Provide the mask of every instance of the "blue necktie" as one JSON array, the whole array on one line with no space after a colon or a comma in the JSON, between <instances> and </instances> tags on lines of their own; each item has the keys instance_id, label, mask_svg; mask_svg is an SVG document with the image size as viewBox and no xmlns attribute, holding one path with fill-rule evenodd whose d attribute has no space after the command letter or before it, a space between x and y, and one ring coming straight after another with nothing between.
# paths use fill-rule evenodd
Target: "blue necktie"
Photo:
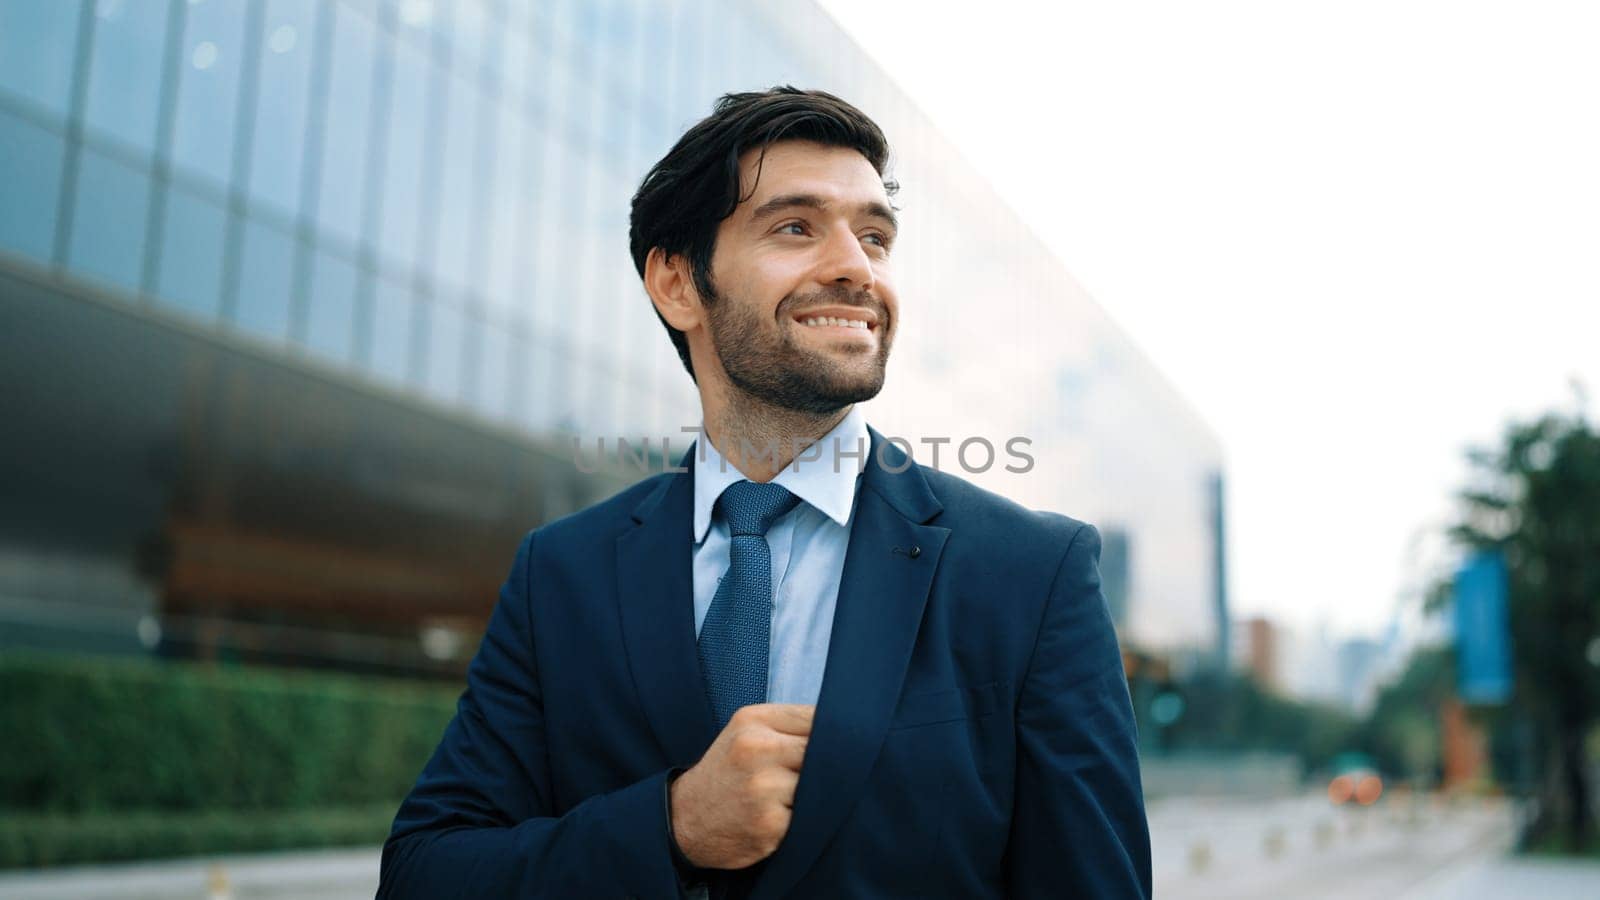
<instances>
[{"instance_id":1,"label":"blue necktie","mask_svg":"<svg viewBox=\"0 0 1600 900\"><path fill-rule=\"evenodd\" d=\"M714 713L716 730L720 733L736 710L747 705L765 703L766 696L772 608L771 559L766 533L772 524L800 501L780 485L742 480L729 485L716 502L731 530L730 567L719 585L702 624L698 642L699 659Z\"/></svg>"}]
</instances>

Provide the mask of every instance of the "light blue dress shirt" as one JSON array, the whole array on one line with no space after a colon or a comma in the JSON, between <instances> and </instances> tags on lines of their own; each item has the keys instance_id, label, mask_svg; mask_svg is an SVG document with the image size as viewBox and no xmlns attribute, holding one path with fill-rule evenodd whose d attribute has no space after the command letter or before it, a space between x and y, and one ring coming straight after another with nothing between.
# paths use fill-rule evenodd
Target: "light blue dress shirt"
<instances>
[{"instance_id":1,"label":"light blue dress shirt","mask_svg":"<svg viewBox=\"0 0 1600 900\"><path fill-rule=\"evenodd\" d=\"M774 605L770 636L767 700L776 703L815 704L820 694L836 604L848 543L858 482L871 442L862 413L854 405L842 421L773 479L803 501L773 524L767 533L771 554ZM727 486L746 477L701 432L694 460L693 578L695 625L698 635L719 584L730 564L730 538L727 522L713 516L715 502Z\"/></svg>"}]
</instances>

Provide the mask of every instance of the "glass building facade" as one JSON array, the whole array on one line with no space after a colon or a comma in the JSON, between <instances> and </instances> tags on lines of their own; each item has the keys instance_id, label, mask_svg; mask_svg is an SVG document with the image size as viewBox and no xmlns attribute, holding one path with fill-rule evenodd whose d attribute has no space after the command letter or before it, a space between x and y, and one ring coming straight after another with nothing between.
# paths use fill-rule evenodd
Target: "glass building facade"
<instances>
[{"instance_id":1,"label":"glass building facade","mask_svg":"<svg viewBox=\"0 0 1600 900\"><path fill-rule=\"evenodd\" d=\"M92 619L110 644L273 659L267 648L304 645L303 659L407 669L460 661L448 637L482 622L521 531L607 494L627 478L577 472L569 445L603 436L673 437L699 421L697 397L642 291L627 254L628 201L648 167L723 93L787 83L833 90L876 117L893 144L904 226L896 252L904 319L884 394L868 406L869 420L941 465L1032 507L1058 510L1100 524L1115 548L1106 579L1127 640L1183 653L1217 642L1221 529L1210 512L1222 454L1205 425L879 68L816 6L727 0L53 0L0 0L0 304L7 418L22 436L4 449L9 512L0 512L0 611L39 641L66 641ZM1024 437L1035 465L1021 475L984 462L983 440L998 448Z\"/></svg>"}]
</instances>

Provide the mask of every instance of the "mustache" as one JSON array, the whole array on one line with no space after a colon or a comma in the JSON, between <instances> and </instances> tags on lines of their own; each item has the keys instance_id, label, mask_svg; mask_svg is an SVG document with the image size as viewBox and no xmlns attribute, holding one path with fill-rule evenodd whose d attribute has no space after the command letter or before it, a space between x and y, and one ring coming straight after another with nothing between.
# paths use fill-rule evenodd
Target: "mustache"
<instances>
[{"instance_id":1,"label":"mustache","mask_svg":"<svg viewBox=\"0 0 1600 900\"><path fill-rule=\"evenodd\" d=\"M782 303L784 313L788 315L799 315L810 309L832 306L845 306L870 310L877 314L877 320L881 323L888 321L887 306L867 291L839 287L824 289L801 295L790 295Z\"/></svg>"}]
</instances>

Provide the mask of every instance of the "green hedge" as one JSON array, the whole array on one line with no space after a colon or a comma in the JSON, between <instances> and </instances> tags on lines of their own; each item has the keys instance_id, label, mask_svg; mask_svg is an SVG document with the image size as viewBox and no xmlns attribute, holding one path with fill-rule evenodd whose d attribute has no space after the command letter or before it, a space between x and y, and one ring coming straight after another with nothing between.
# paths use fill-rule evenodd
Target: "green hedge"
<instances>
[{"instance_id":1,"label":"green hedge","mask_svg":"<svg viewBox=\"0 0 1600 900\"><path fill-rule=\"evenodd\" d=\"M417 777L453 712L459 687L321 673L225 668L157 661L0 653L0 819L18 812L66 814L136 811L141 813L299 811L388 805L391 813Z\"/></svg>"},{"instance_id":2,"label":"green hedge","mask_svg":"<svg viewBox=\"0 0 1600 900\"><path fill-rule=\"evenodd\" d=\"M255 813L211 812L107 812L73 815L0 812L0 869L141 860L159 858L357 845L377 845L385 838L398 803L343 809Z\"/></svg>"}]
</instances>

